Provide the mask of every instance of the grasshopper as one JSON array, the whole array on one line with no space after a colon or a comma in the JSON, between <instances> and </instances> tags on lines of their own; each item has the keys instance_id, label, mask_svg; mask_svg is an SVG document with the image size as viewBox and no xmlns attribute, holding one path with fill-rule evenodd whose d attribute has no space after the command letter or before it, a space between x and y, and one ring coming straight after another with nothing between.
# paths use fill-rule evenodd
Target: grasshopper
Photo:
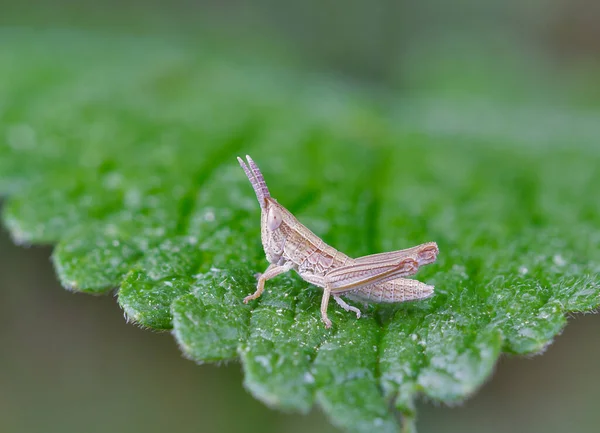
<instances>
[{"instance_id":1,"label":"grasshopper","mask_svg":"<svg viewBox=\"0 0 600 433\"><path fill-rule=\"evenodd\" d=\"M359 319L362 312L357 308L347 304L340 296L361 302L392 303L429 298L433 293L435 287L405 277L416 274L420 266L432 263L436 260L439 251L436 242L425 243L408 249L370 255L357 258L351 258L333 248L303 225L285 208L276 201L270 194L262 174L250 156L246 156L248 165L240 158L237 158L253 187L261 208L261 236L263 246L269 265L263 274L259 274L256 291L242 300L246 303L261 296L266 281L276 276L294 269L304 280L323 289L320 313L326 328L330 328L332 323L327 314L330 295L346 311L353 311Z\"/></svg>"}]
</instances>

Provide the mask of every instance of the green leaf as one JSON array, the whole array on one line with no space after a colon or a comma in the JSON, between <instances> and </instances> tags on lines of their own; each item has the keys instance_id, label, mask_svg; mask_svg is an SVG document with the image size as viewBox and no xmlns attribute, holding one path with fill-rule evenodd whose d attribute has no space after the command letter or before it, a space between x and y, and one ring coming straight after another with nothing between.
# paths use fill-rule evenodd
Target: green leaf
<instances>
[{"instance_id":1,"label":"green leaf","mask_svg":"<svg viewBox=\"0 0 600 433\"><path fill-rule=\"evenodd\" d=\"M378 101L330 79L294 75L266 60L260 65L188 42L68 32L5 30L0 60L0 92L4 97L0 113L0 192L8 196L3 211L3 220L17 243L56 243L53 259L61 282L67 289L98 294L118 288L118 302L130 320L153 329L170 330L186 356L199 363L240 359L248 391L273 408L305 412L317 404L335 424L350 432L398 431L398 413L409 430L415 420L414 401L420 396L450 404L470 396L489 377L501 353L526 354L541 352L565 326L567 313L592 310L600 305L600 170L600 113L559 112L560 122L547 121L558 114L533 107L524 115L493 104L482 107L462 101L396 100ZM262 297L246 306L241 300L255 289L255 275L268 267L261 248L258 203L234 157L250 153L262 169L273 195L325 241L352 256L399 249L434 240L441 250L438 262L419 272L418 279L436 286L435 297L421 302L388 306L366 305L360 320L331 303L328 312L335 326L327 331L319 318L321 292L291 273L269 281Z\"/></svg>"}]
</instances>

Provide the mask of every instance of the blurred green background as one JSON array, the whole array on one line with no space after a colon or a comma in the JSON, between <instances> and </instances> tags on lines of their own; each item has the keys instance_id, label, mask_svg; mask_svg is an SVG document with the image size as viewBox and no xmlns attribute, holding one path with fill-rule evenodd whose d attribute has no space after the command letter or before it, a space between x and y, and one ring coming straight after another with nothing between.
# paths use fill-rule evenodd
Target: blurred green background
<instances>
[{"instance_id":1,"label":"blurred green background","mask_svg":"<svg viewBox=\"0 0 600 433\"><path fill-rule=\"evenodd\" d=\"M600 109L600 3L594 0L474 1L447 2L436 0L421 2L349 0L345 2L193 1L19 2L0 2L0 26L7 27L81 28L93 31L192 39L209 37L247 57L278 59L292 69L329 75L386 98L401 97L437 101L443 109L445 100L488 101L510 108L537 107L551 111L554 107L583 113ZM126 323L113 298L72 295L59 287L49 261L50 247L19 248L13 245L4 231L0 238L0 432L266 432L335 431L317 410L307 417L268 410L243 390L239 364L198 366L182 358L171 336L138 329ZM594 432L598 430L596 409L600 400L600 319L595 315L576 316L544 355L526 359L503 357L492 380L474 397L457 408L436 407L420 403L419 432L564 432ZM519 134L534 134L525 124ZM474 129L491 125L468 125Z\"/></svg>"}]
</instances>

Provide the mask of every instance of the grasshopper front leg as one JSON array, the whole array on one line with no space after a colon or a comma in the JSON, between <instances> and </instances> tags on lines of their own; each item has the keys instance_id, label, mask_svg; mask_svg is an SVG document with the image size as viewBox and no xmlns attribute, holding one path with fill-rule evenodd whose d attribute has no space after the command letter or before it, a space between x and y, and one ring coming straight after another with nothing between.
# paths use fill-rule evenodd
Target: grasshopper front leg
<instances>
[{"instance_id":1,"label":"grasshopper front leg","mask_svg":"<svg viewBox=\"0 0 600 433\"><path fill-rule=\"evenodd\" d=\"M263 274L260 275L258 279L256 291L252 294L245 297L243 301L245 304L261 296L261 295L264 290L265 283L266 281L290 270L293 266L293 262L287 262L285 265L281 266L274 264L270 264Z\"/></svg>"}]
</instances>

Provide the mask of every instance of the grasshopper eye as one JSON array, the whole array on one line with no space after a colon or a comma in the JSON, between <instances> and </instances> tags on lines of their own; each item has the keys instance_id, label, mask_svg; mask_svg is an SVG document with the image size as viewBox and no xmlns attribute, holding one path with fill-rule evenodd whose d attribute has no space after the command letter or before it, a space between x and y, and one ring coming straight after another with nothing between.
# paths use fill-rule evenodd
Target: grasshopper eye
<instances>
[{"instance_id":1,"label":"grasshopper eye","mask_svg":"<svg viewBox=\"0 0 600 433\"><path fill-rule=\"evenodd\" d=\"M277 229L281 224L282 220L282 216L280 212L277 208L273 207L272 206L269 210L267 218L267 226L269 230L273 231Z\"/></svg>"}]
</instances>

